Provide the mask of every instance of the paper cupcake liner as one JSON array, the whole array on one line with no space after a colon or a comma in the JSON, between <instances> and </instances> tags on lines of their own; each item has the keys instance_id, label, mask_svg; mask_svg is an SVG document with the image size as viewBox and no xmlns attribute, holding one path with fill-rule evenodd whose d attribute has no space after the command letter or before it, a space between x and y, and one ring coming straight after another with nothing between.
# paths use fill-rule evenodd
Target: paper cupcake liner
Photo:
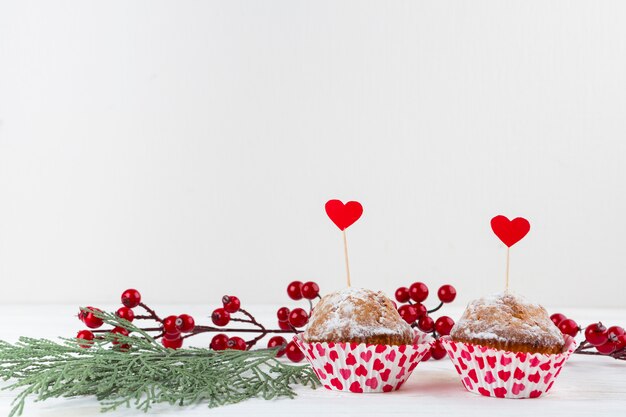
<instances>
[{"instance_id":1,"label":"paper cupcake liner","mask_svg":"<svg viewBox=\"0 0 626 417\"><path fill-rule=\"evenodd\" d=\"M408 378L417 365L430 349L434 339L429 335L416 331L414 343L410 345L386 345L346 343L320 342L307 343L302 338L301 334L294 336L294 341L302 351L314 370L324 387L331 390L357 393L378 392L387 392L399 389Z\"/></svg>"},{"instance_id":2,"label":"paper cupcake liner","mask_svg":"<svg viewBox=\"0 0 626 417\"><path fill-rule=\"evenodd\" d=\"M467 343L453 341L447 336L440 339L461 378L461 382L468 391L485 396L501 398L536 398L548 392L551 388L563 365L575 349L576 343L570 336L565 336L565 347L562 353L552 354L511 352Z\"/></svg>"}]
</instances>

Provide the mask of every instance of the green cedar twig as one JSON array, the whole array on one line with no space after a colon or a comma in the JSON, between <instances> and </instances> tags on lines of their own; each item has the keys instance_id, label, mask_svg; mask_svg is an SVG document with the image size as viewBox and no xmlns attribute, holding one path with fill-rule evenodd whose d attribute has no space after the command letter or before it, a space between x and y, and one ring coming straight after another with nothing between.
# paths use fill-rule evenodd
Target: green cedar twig
<instances>
[{"instance_id":1,"label":"green cedar twig","mask_svg":"<svg viewBox=\"0 0 626 417\"><path fill-rule=\"evenodd\" d=\"M174 350L164 348L148 334L131 323L112 314L97 312L107 324L127 328L133 335L107 334L101 339L93 340L90 348L81 348L87 341L76 339L64 339L59 343L48 340L23 337L14 345L0 340L0 379L16 381L3 389L22 389L14 400L9 417L21 415L26 401L31 394L37 400L62 397L95 396L101 403L103 411L114 410L122 405L146 411L159 402L182 406L206 402L210 408L258 397L268 399L296 396L291 385L299 384L315 388L320 384L310 367L285 364L275 358L277 349L263 349L248 351L229 350L220 352L202 348L193 348ZM124 345L130 345L130 349L120 349ZM119 343L111 348L113 341Z\"/></svg>"}]
</instances>

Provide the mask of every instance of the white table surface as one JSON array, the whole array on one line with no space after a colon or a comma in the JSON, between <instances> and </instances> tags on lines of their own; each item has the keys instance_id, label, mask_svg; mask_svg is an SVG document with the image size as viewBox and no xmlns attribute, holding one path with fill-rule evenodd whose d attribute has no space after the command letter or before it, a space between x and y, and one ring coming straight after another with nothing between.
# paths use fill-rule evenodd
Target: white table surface
<instances>
[{"instance_id":1,"label":"white table surface","mask_svg":"<svg viewBox=\"0 0 626 417\"><path fill-rule=\"evenodd\" d=\"M376 416L463 416L467 415L494 416L557 416L626 415L626 362L603 357L572 355L549 394L539 399L513 400L481 397L467 392L461 384L449 360L421 362L400 391L381 394L361 394L339 393L320 388L314 390L304 387L296 388L298 395L294 400L284 399L269 401L255 399L214 409L201 405L185 408L164 405L155 407L149 415L186 417L197 416ZM34 306L16 305L0 306L2 321L1 339L14 342L21 335L54 339L58 336L71 337L83 326L76 318L77 307L68 305L40 305ZM98 402L92 398L58 399L37 403L28 402L24 416L66 417L79 416L83 417L100 415ZM607 310L559 309L565 314L583 324L601 320L607 324L626 325L626 310ZM195 306L183 308L176 306L153 306L161 315L187 313L194 315L197 322L208 323L208 316L213 306ZM273 323L274 308L267 306L248 306L247 309L264 322ZM0 390L0 417L8 414L14 393ZM141 415L144 414L131 408L104 414L111 417ZM211 336L199 335L191 339L194 346L207 346ZM459 317L461 306L442 309L442 314ZM100 306L112 311L118 306Z\"/></svg>"}]
</instances>

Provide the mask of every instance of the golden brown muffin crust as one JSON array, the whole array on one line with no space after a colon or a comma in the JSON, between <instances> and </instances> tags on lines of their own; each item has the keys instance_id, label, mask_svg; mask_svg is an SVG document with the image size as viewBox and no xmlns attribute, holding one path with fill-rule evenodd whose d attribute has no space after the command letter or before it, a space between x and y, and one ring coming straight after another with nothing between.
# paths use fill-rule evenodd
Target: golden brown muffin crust
<instances>
[{"instance_id":1,"label":"golden brown muffin crust","mask_svg":"<svg viewBox=\"0 0 626 417\"><path fill-rule=\"evenodd\" d=\"M564 344L563 335L550 319L547 311L542 306L528 302L523 298L510 293L504 293L489 297L481 298L470 303L461 318L455 325L451 331L450 336L452 340L516 352L540 353L553 354L562 352Z\"/></svg>"},{"instance_id":2,"label":"golden brown muffin crust","mask_svg":"<svg viewBox=\"0 0 626 417\"><path fill-rule=\"evenodd\" d=\"M308 326L303 336L304 340L308 342L340 342L395 345L412 344L414 337L414 333L410 325L401 318L390 299L381 292L376 292L365 289L350 287L325 296L319 301L314 310Z\"/></svg>"}]
</instances>

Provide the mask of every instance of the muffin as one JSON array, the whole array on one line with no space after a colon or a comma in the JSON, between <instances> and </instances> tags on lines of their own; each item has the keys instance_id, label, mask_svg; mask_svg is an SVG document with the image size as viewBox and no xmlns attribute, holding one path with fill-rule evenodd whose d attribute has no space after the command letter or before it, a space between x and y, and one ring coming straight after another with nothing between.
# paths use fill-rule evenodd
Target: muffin
<instances>
[{"instance_id":1,"label":"muffin","mask_svg":"<svg viewBox=\"0 0 626 417\"><path fill-rule=\"evenodd\" d=\"M548 312L542 306L529 302L523 298L510 293L504 293L493 296L481 298L470 303L461 318L451 330L450 335L452 340L516 352L539 353L552 354L561 353L565 342L562 334L550 319Z\"/></svg>"},{"instance_id":2,"label":"muffin","mask_svg":"<svg viewBox=\"0 0 626 417\"><path fill-rule=\"evenodd\" d=\"M400 316L393 304L383 293L357 288L347 288L325 296L315 306L306 331L294 337L294 341L302 351L325 388L333 390L357 393L370 392L387 392L399 389L408 378L421 359L429 352L433 339L429 335L414 330Z\"/></svg>"},{"instance_id":3,"label":"muffin","mask_svg":"<svg viewBox=\"0 0 626 417\"><path fill-rule=\"evenodd\" d=\"M563 365L575 348L574 339L569 336L564 336L552 322L544 308L536 304L531 303L519 296L507 292L493 296L481 298L470 303L461 318L452 329L449 336L441 338L442 343L461 378L461 382L468 391L485 396L491 396L501 398L537 398L550 390Z\"/></svg>"},{"instance_id":4,"label":"muffin","mask_svg":"<svg viewBox=\"0 0 626 417\"><path fill-rule=\"evenodd\" d=\"M306 342L338 342L395 345L403 345L412 344L415 335L409 324L401 318L392 301L381 292L376 292L365 289L350 287L323 297L316 306L303 337Z\"/></svg>"}]
</instances>

